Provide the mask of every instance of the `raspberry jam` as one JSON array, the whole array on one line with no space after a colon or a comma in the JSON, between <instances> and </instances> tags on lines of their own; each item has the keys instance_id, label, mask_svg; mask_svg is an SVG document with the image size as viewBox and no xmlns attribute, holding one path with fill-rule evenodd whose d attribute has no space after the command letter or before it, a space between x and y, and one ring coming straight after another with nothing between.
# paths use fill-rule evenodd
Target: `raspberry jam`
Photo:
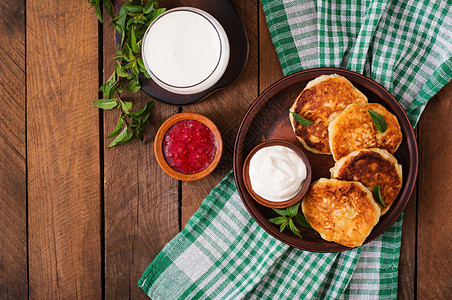
<instances>
[{"instance_id":1,"label":"raspberry jam","mask_svg":"<svg viewBox=\"0 0 452 300\"><path fill-rule=\"evenodd\" d=\"M173 125L165 134L162 147L164 158L171 168L183 174L192 174L200 172L209 166L215 156L216 144L214 136L212 132L207 126L200 122L195 120L183 120Z\"/></svg>"}]
</instances>

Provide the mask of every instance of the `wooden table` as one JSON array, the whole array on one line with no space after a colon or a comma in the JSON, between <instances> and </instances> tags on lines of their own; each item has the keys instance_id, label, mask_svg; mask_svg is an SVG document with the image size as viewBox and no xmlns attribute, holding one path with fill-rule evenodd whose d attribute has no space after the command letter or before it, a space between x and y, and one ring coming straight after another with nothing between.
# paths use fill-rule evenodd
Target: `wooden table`
<instances>
[{"instance_id":1,"label":"wooden table","mask_svg":"<svg viewBox=\"0 0 452 300\"><path fill-rule=\"evenodd\" d=\"M249 59L241 77L228 87L193 105L179 107L158 103L152 112L152 121L145 134L145 142L141 145L137 142L107 150L104 136L113 129L118 116L116 112L101 112L89 103L99 98L98 87L111 75L115 53L113 30L107 25L100 25L87 1L28 0L18 1L0 0L0 74L0 249L0 299L50 299L147 298L137 285L138 278L163 246L180 231L208 193L232 167L233 144L238 126L250 103L271 83L283 76L272 44L259 1L234 1L244 21L249 41ZM452 299L452 181L452 84L448 84L430 101L417 128L420 157L418 183L404 215L402 248L399 269L399 294L401 299ZM179 182L165 175L156 162L152 150L154 134L165 119L181 111L199 112L212 119L220 129L224 140L224 156L218 168L210 176L195 182ZM144 93L131 96L138 107L150 99ZM161 6L170 7L174 1L162 1Z\"/></svg>"}]
</instances>

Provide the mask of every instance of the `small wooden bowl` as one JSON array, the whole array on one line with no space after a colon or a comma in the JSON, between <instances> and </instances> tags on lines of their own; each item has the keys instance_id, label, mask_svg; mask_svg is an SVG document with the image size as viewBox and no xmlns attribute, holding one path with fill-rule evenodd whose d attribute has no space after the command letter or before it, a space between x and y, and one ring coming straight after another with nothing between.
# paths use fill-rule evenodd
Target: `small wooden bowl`
<instances>
[{"instance_id":1,"label":"small wooden bowl","mask_svg":"<svg viewBox=\"0 0 452 300\"><path fill-rule=\"evenodd\" d=\"M311 167L309 161L303 151L289 142L282 140L268 140L256 146L248 155L244 163L243 172L243 179L247 190L254 200L255 200L262 205L272 208L284 208L289 207L301 201L302 199L309 189L312 177L312 172ZM307 173L302 189L296 195L290 199L282 202L276 202L265 199L260 196L252 189L250 180L249 175L249 169L250 161L253 156L257 151L261 149L270 146L284 146L293 150L302 160L305 165L306 165Z\"/></svg>"},{"instance_id":2,"label":"small wooden bowl","mask_svg":"<svg viewBox=\"0 0 452 300\"><path fill-rule=\"evenodd\" d=\"M183 181L192 181L200 179L211 173L217 166L221 158L223 147L222 139L220 132L214 123L210 119L200 114L187 112L177 114L171 117L164 122L159 129L156 135L154 143L154 151L156 159L158 163L165 173L174 178ZM193 120L198 121L207 126L213 134L216 145L215 155L212 161L208 166L208 167L197 173L191 174L187 174L181 173L173 169L167 162L163 153L163 140L168 130L175 124L184 120Z\"/></svg>"}]
</instances>

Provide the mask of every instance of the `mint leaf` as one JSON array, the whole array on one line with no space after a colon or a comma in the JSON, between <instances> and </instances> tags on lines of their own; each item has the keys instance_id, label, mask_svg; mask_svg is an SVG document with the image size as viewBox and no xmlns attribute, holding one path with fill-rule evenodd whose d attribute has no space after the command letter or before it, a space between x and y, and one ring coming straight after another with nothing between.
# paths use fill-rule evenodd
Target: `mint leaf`
<instances>
[{"instance_id":1,"label":"mint leaf","mask_svg":"<svg viewBox=\"0 0 452 300\"><path fill-rule=\"evenodd\" d=\"M144 108L138 110L134 112L130 112L129 115L135 117L139 117L144 114L144 115L150 111L153 107L155 105L155 101L151 101L147 103Z\"/></svg>"},{"instance_id":2,"label":"mint leaf","mask_svg":"<svg viewBox=\"0 0 452 300\"><path fill-rule=\"evenodd\" d=\"M297 214L296 218L299 224L303 227L308 228L312 228L312 227L306 219L302 214Z\"/></svg>"},{"instance_id":3,"label":"mint leaf","mask_svg":"<svg viewBox=\"0 0 452 300\"><path fill-rule=\"evenodd\" d=\"M126 127L127 129L127 134L123 139L118 141L117 144L121 145L122 144L128 143L133 137L134 132L133 131L130 127L131 126Z\"/></svg>"},{"instance_id":4,"label":"mint leaf","mask_svg":"<svg viewBox=\"0 0 452 300\"><path fill-rule=\"evenodd\" d=\"M125 50L123 54L124 54L128 57L129 61L134 61L135 59L135 57L132 50L128 44L126 42L125 47L125 49L123 50Z\"/></svg>"},{"instance_id":5,"label":"mint leaf","mask_svg":"<svg viewBox=\"0 0 452 300\"><path fill-rule=\"evenodd\" d=\"M101 7L100 6L100 0L88 0L88 1L91 5L91 7L94 7L95 11L99 21L102 23L103 23Z\"/></svg>"},{"instance_id":6,"label":"mint leaf","mask_svg":"<svg viewBox=\"0 0 452 300\"><path fill-rule=\"evenodd\" d=\"M280 232L282 232L288 224L288 220L290 219L284 218L284 220L280 227Z\"/></svg>"},{"instance_id":7,"label":"mint leaf","mask_svg":"<svg viewBox=\"0 0 452 300\"><path fill-rule=\"evenodd\" d=\"M143 11L143 7L139 5L133 5L133 3L129 2L128 2L123 5L127 7L126 8L129 12L136 13L142 13Z\"/></svg>"},{"instance_id":8,"label":"mint leaf","mask_svg":"<svg viewBox=\"0 0 452 300\"><path fill-rule=\"evenodd\" d=\"M109 15L111 18L115 18L116 17L114 13L112 8L112 4L111 0L103 0L103 5L106 11Z\"/></svg>"},{"instance_id":9,"label":"mint leaf","mask_svg":"<svg viewBox=\"0 0 452 300\"><path fill-rule=\"evenodd\" d=\"M129 113L129 111L132 107L133 103L128 101L124 101L120 100L120 104L123 111L127 114Z\"/></svg>"},{"instance_id":10,"label":"mint leaf","mask_svg":"<svg viewBox=\"0 0 452 300\"><path fill-rule=\"evenodd\" d=\"M302 238L301 234L299 230L295 225L292 219L289 219L288 224L289 224L289 228L292 232L293 233L299 237Z\"/></svg>"},{"instance_id":11,"label":"mint leaf","mask_svg":"<svg viewBox=\"0 0 452 300\"><path fill-rule=\"evenodd\" d=\"M131 120L131 125L134 126L139 126L139 119L133 118Z\"/></svg>"},{"instance_id":12,"label":"mint leaf","mask_svg":"<svg viewBox=\"0 0 452 300\"><path fill-rule=\"evenodd\" d=\"M150 113L146 113L148 114L144 115L144 117L142 117L143 123L144 124L145 124L150 116Z\"/></svg>"},{"instance_id":13,"label":"mint leaf","mask_svg":"<svg viewBox=\"0 0 452 300\"><path fill-rule=\"evenodd\" d=\"M297 215L300 203L299 201L297 204L291 206L286 209L287 213L287 214L289 217L293 217Z\"/></svg>"},{"instance_id":14,"label":"mint leaf","mask_svg":"<svg viewBox=\"0 0 452 300\"><path fill-rule=\"evenodd\" d=\"M119 119L117 124L115 128L106 138L111 138L116 136L117 135L118 135L122 128L124 124L124 118L121 116Z\"/></svg>"},{"instance_id":15,"label":"mint leaf","mask_svg":"<svg viewBox=\"0 0 452 300\"><path fill-rule=\"evenodd\" d=\"M136 93L141 87L141 86L138 81L134 79L135 80L131 80L128 85L125 86L125 90L131 93Z\"/></svg>"},{"instance_id":16,"label":"mint leaf","mask_svg":"<svg viewBox=\"0 0 452 300\"><path fill-rule=\"evenodd\" d=\"M92 106L93 105L99 108L107 110L112 109L118 106L118 98L114 98L110 99L100 99L92 102Z\"/></svg>"},{"instance_id":17,"label":"mint leaf","mask_svg":"<svg viewBox=\"0 0 452 300\"><path fill-rule=\"evenodd\" d=\"M143 69L145 69L144 63L142 57L143 56L141 56L137 58L137 62L139 66Z\"/></svg>"},{"instance_id":18,"label":"mint leaf","mask_svg":"<svg viewBox=\"0 0 452 300\"><path fill-rule=\"evenodd\" d=\"M125 127L124 128L120 134L116 137L108 147L109 148L116 146L118 143L126 139L128 135L128 129L129 128Z\"/></svg>"},{"instance_id":19,"label":"mint leaf","mask_svg":"<svg viewBox=\"0 0 452 300\"><path fill-rule=\"evenodd\" d=\"M117 63L115 69L115 70L119 77L123 77L128 79L132 79L133 76L129 73L125 71L120 63Z\"/></svg>"},{"instance_id":20,"label":"mint leaf","mask_svg":"<svg viewBox=\"0 0 452 300\"><path fill-rule=\"evenodd\" d=\"M117 82L116 77L116 70L110 77L105 84L101 86L100 91L104 92L103 93L106 98L112 98L116 89Z\"/></svg>"},{"instance_id":21,"label":"mint leaf","mask_svg":"<svg viewBox=\"0 0 452 300\"><path fill-rule=\"evenodd\" d=\"M386 121L384 117L378 113L374 111L369 109L368 112L370 115L374 124L379 132L383 133L384 132L387 130L387 125Z\"/></svg>"},{"instance_id":22,"label":"mint leaf","mask_svg":"<svg viewBox=\"0 0 452 300\"><path fill-rule=\"evenodd\" d=\"M314 122L312 122L306 119L297 113L293 112L291 112L292 115L297 122L303 126L308 126L314 124Z\"/></svg>"},{"instance_id":23,"label":"mint leaf","mask_svg":"<svg viewBox=\"0 0 452 300\"><path fill-rule=\"evenodd\" d=\"M149 21L146 24L148 27L152 21L157 17L164 12L165 12L165 8L154 9L149 15L148 18Z\"/></svg>"},{"instance_id":24,"label":"mint leaf","mask_svg":"<svg viewBox=\"0 0 452 300\"><path fill-rule=\"evenodd\" d=\"M274 208L273 210L277 213L282 216L286 216L288 215L287 210L283 209L278 209Z\"/></svg>"},{"instance_id":25,"label":"mint leaf","mask_svg":"<svg viewBox=\"0 0 452 300\"><path fill-rule=\"evenodd\" d=\"M131 46L133 53L139 53L140 50L137 44L135 33L134 29L132 27L130 34L130 38Z\"/></svg>"},{"instance_id":26,"label":"mint leaf","mask_svg":"<svg viewBox=\"0 0 452 300\"><path fill-rule=\"evenodd\" d=\"M146 5L143 10L143 11L145 14L149 14L153 9L153 3L154 5L153 1L148 1Z\"/></svg>"},{"instance_id":27,"label":"mint leaf","mask_svg":"<svg viewBox=\"0 0 452 300\"><path fill-rule=\"evenodd\" d=\"M141 129L137 130L135 132L136 137L141 141L139 142L143 142L144 138L143 134L143 130Z\"/></svg>"},{"instance_id":28,"label":"mint leaf","mask_svg":"<svg viewBox=\"0 0 452 300\"><path fill-rule=\"evenodd\" d=\"M116 19L116 24L122 27L123 29L124 27L125 29L126 19L128 15L127 5L125 4L120 8L119 15L119 16L117 20Z\"/></svg>"},{"instance_id":29,"label":"mint leaf","mask_svg":"<svg viewBox=\"0 0 452 300\"><path fill-rule=\"evenodd\" d=\"M270 222L277 225L281 225L283 222L284 224L284 222L286 218L282 217L275 217L277 218L272 218L268 220Z\"/></svg>"},{"instance_id":30,"label":"mint leaf","mask_svg":"<svg viewBox=\"0 0 452 300\"><path fill-rule=\"evenodd\" d=\"M379 185L375 185L373 189L373 196L375 200L385 208L387 207L382 198L380 190L380 186Z\"/></svg>"}]
</instances>

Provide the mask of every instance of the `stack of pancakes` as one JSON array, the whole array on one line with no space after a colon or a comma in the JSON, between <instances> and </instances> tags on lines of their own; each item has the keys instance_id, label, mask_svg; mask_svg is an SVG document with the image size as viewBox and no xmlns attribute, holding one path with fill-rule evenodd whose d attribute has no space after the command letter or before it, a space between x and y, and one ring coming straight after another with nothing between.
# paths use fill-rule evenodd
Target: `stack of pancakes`
<instances>
[{"instance_id":1,"label":"stack of pancakes","mask_svg":"<svg viewBox=\"0 0 452 300\"><path fill-rule=\"evenodd\" d=\"M335 74L331 75L323 75L309 82L292 105L289 115L293 129L297 137L306 149L316 154L332 154L336 164L330 170L332 179L322 178L312 184L302 203L302 209L306 218L313 228L318 231L323 239L351 247L361 246L382 214L386 213L396 198L402 186L402 168L392 154L397 150L402 140L401 129L396 117L383 106L377 103L368 103L366 96L344 77ZM369 109L384 117L388 127L383 133L379 132L370 115ZM384 206L376 202L371 191L379 184ZM300 125L293 117L292 112L296 113L315 124L307 126Z\"/></svg>"}]
</instances>

